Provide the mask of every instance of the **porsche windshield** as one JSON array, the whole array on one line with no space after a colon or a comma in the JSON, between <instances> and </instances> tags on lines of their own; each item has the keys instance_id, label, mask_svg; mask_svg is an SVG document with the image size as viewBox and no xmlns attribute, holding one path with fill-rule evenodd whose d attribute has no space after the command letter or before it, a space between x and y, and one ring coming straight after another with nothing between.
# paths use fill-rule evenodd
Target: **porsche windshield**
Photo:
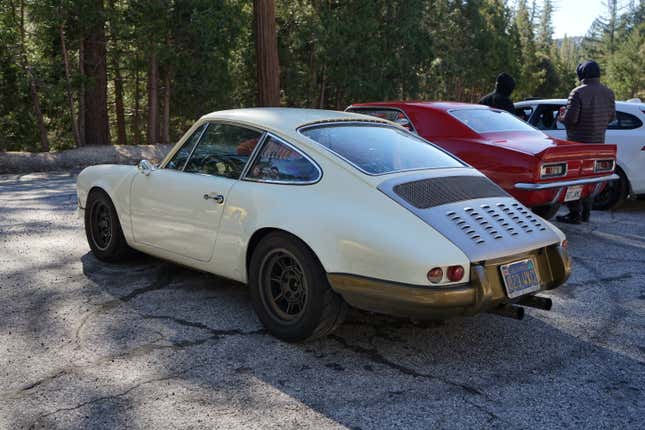
<instances>
[{"instance_id":1,"label":"porsche windshield","mask_svg":"<svg viewBox=\"0 0 645 430\"><path fill-rule=\"evenodd\" d=\"M302 134L317 142L366 173L376 175L408 170L462 167L466 166L457 159L426 141L406 131L388 125L362 124L353 123L349 124L330 124L312 127L301 130Z\"/></svg>"},{"instance_id":2,"label":"porsche windshield","mask_svg":"<svg viewBox=\"0 0 645 430\"><path fill-rule=\"evenodd\" d=\"M540 132L513 115L505 111L494 110L490 109L463 109L461 110L451 110L449 113L477 133L501 132L512 131L521 131Z\"/></svg>"}]
</instances>

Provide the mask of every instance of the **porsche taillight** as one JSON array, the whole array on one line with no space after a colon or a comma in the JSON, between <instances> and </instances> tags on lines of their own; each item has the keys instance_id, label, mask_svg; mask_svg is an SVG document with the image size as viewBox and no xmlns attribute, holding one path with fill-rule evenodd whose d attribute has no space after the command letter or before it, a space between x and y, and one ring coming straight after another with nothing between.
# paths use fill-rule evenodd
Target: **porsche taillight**
<instances>
[{"instance_id":1,"label":"porsche taillight","mask_svg":"<svg viewBox=\"0 0 645 430\"><path fill-rule=\"evenodd\" d=\"M450 266L447 271L447 275L448 279L452 282L457 282L462 280L464 276L465 270L464 272L464 267L460 265L456 265L454 266Z\"/></svg>"},{"instance_id":2,"label":"porsche taillight","mask_svg":"<svg viewBox=\"0 0 645 430\"><path fill-rule=\"evenodd\" d=\"M436 267L430 270L429 270L427 274L427 278L430 282L435 284L440 283L443 278L443 271L440 267Z\"/></svg>"}]
</instances>

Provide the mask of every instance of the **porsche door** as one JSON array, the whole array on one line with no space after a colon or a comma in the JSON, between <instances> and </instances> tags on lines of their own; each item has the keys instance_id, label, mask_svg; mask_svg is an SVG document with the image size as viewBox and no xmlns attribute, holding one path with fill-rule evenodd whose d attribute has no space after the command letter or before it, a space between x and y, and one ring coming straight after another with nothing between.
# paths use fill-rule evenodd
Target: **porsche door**
<instances>
[{"instance_id":1,"label":"porsche door","mask_svg":"<svg viewBox=\"0 0 645 430\"><path fill-rule=\"evenodd\" d=\"M131 219L135 242L145 244L200 261L211 261L217 231L229 191L242 174L252 150L262 136L261 132L231 125L211 123L202 125L163 168L139 173L134 179L131 190Z\"/></svg>"}]
</instances>

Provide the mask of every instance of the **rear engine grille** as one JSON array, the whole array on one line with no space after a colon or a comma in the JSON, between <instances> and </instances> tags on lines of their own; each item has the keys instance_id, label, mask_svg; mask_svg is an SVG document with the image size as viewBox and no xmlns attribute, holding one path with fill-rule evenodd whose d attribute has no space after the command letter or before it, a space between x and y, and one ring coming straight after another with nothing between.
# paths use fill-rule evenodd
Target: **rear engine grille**
<instances>
[{"instance_id":1,"label":"rear engine grille","mask_svg":"<svg viewBox=\"0 0 645 430\"><path fill-rule=\"evenodd\" d=\"M546 226L524 206L518 203L498 203L493 205L483 204L478 207L465 207L461 210L451 210L446 212L446 216L467 236L477 244L482 245L489 241L494 241L502 239L506 236L512 238L517 238L537 232L546 231Z\"/></svg>"},{"instance_id":2,"label":"rear engine grille","mask_svg":"<svg viewBox=\"0 0 645 430\"><path fill-rule=\"evenodd\" d=\"M417 208L424 209L450 203L481 198L496 197L509 197L502 189L485 177L477 176L451 176L449 177L431 178L414 181L397 185L392 189L395 193L407 202Z\"/></svg>"}]
</instances>

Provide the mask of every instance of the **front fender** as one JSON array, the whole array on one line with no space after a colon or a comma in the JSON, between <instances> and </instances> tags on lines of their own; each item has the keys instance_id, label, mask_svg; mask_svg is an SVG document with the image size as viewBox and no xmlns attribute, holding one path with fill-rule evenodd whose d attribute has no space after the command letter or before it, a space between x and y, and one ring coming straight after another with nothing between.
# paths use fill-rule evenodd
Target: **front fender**
<instances>
[{"instance_id":1,"label":"front fender","mask_svg":"<svg viewBox=\"0 0 645 430\"><path fill-rule=\"evenodd\" d=\"M77 180L77 189L78 203L81 208L85 208L88 196L92 189L99 188L108 194L114 205L125 237L127 242L131 244L132 232L130 220L130 187L133 179L137 172L136 166L120 165L97 165L85 168L79 174Z\"/></svg>"}]
</instances>

